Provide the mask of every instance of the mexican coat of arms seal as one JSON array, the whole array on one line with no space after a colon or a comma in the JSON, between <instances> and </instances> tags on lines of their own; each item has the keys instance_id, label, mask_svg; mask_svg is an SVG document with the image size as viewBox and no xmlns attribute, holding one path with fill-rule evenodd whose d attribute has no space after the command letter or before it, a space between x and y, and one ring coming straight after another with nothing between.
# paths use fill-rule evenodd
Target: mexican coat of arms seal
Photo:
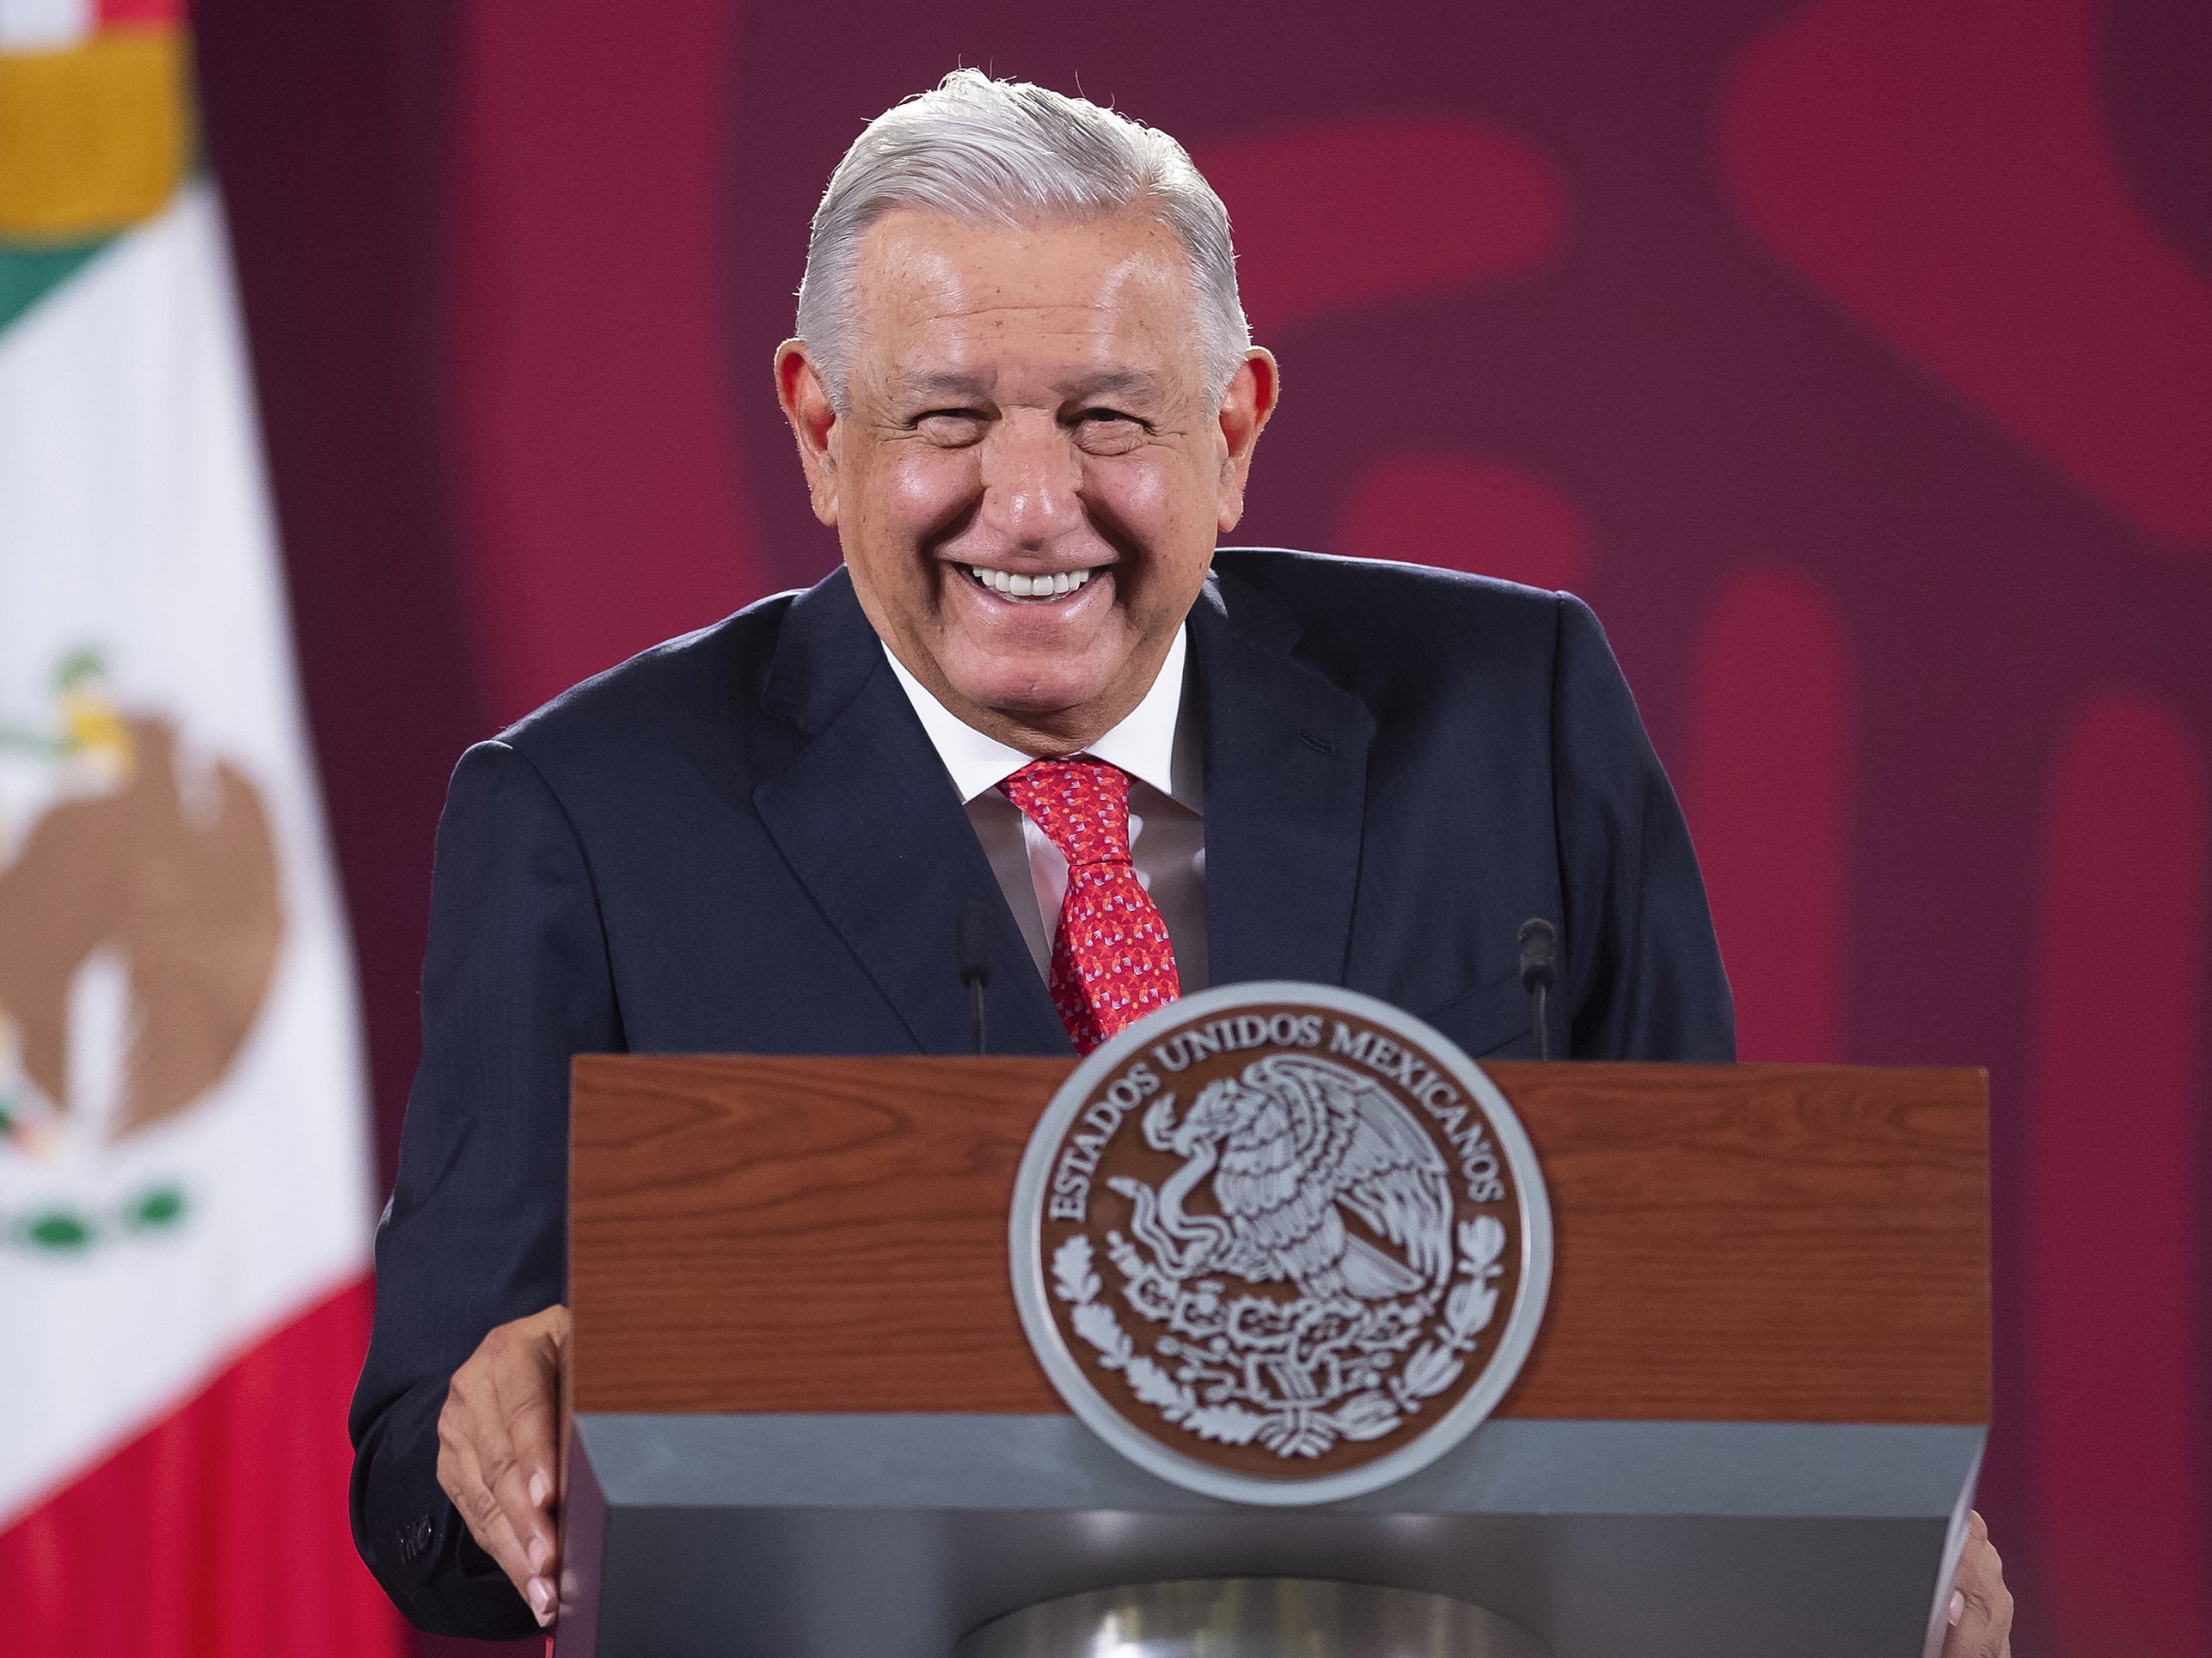
<instances>
[{"instance_id":1,"label":"mexican coat of arms seal","mask_svg":"<svg viewBox=\"0 0 2212 1658\"><path fill-rule=\"evenodd\" d=\"M1019 1175L1010 1228L1015 1297L1033 1349L1070 1410L1118 1450L1157 1475L1216 1497L1278 1505L1333 1501L1376 1489L1435 1460L1486 1417L1511 1383L1536 1335L1551 1276L1551 1216L1531 1146L1507 1102L1480 1069L1443 1035L1376 999L1331 987L1275 982L1223 987L1183 1000L1136 1023L1089 1056L1057 1093L1032 1135Z\"/></svg>"}]
</instances>

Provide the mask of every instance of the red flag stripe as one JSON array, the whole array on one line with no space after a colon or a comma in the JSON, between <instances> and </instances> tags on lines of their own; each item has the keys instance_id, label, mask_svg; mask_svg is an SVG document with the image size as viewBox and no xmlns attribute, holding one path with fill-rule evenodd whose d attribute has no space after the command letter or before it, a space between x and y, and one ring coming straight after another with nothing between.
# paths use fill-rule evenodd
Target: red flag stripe
<instances>
[{"instance_id":1,"label":"red flag stripe","mask_svg":"<svg viewBox=\"0 0 2212 1658\"><path fill-rule=\"evenodd\" d=\"M404 1649L397 1617L354 1553L347 1523L346 1407L366 1344L372 1294L365 1278L350 1284L264 1338L187 1402L0 1534L0 1596L11 1658L397 1658Z\"/></svg>"},{"instance_id":2,"label":"red flag stripe","mask_svg":"<svg viewBox=\"0 0 2212 1658\"><path fill-rule=\"evenodd\" d=\"M99 0L96 16L102 28L117 25L181 24L186 21L189 8L184 0Z\"/></svg>"}]
</instances>

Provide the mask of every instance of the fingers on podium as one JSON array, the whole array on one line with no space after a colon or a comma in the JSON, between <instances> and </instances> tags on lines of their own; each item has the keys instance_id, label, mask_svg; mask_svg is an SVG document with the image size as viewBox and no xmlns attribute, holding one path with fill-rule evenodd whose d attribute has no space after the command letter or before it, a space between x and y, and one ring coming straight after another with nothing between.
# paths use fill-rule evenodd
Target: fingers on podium
<instances>
[{"instance_id":1,"label":"fingers on podium","mask_svg":"<svg viewBox=\"0 0 2212 1658\"><path fill-rule=\"evenodd\" d=\"M542 1626L550 1624L557 1599L556 1446L561 1358L569 1327L566 1308L555 1307L493 1330L454 1376L439 1421L439 1479L478 1542L512 1581Z\"/></svg>"}]
</instances>

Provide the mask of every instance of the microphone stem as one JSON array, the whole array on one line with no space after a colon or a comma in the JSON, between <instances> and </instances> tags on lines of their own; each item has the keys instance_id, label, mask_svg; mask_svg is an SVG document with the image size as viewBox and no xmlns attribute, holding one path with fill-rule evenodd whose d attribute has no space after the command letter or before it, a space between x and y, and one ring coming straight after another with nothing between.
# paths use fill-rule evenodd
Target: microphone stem
<instances>
[{"instance_id":1,"label":"microphone stem","mask_svg":"<svg viewBox=\"0 0 2212 1658\"><path fill-rule=\"evenodd\" d=\"M971 1003L971 1025L973 1053L979 1056L986 1053L985 1031L985 982L979 976L969 979Z\"/></svg>"},{"instance_id":2,"label":"microphone stem","mask_svg":"<svg viewBox=\"0 0 2212 1658\"><path fill-rule=\"evenodd\" d=\"M1535 1012L1539 1061L1547 1061L1551 1059L1547 1014L1548 986L1540 979L1534 988Z\"/></svg>"}]
</instances>

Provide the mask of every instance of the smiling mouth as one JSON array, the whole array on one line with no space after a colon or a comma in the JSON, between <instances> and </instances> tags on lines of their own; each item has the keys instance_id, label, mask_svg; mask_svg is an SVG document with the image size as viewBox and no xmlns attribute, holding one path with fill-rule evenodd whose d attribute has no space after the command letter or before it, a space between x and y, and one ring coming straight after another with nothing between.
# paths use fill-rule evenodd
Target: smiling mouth
<instances>
[{"instance_id":1,"label":"smiling mouth","mask_svg":"<svg viewBox=\"0 0 2212 1658\"><path fill-rule=\"evenodd\" d=\"M1032 576L980 566L959 566L977 584L997 596L1017 602L1049 603L1081 590L1097 572L1091 569L1039 574Z\"/></svg>"}]
</instances>

